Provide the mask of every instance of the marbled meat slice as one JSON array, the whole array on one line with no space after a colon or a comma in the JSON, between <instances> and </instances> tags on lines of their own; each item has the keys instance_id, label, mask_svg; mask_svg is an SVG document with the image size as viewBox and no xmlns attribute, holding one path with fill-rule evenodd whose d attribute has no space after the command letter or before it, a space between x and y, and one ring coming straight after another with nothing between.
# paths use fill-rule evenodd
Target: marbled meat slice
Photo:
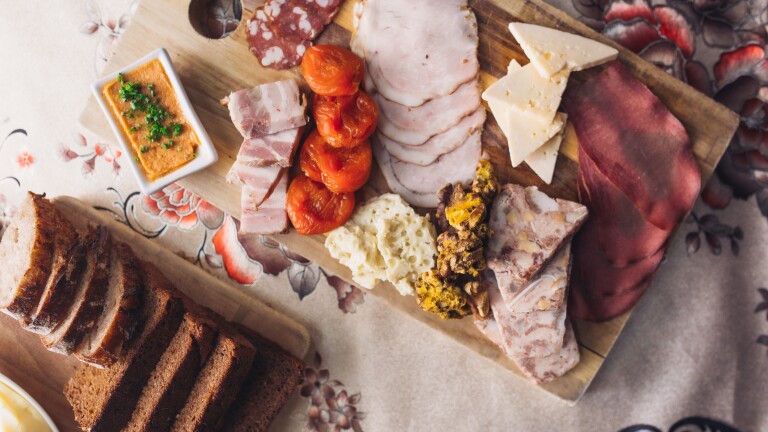
<instances>
[{"instance_id":1,"label":"marbled meat slice","mask_svg":"<svg viewBox=\"0 0 768 432\"><path fill-rule=\"evenodd\" d=\"M392 156L391 161L393 172L402 185L418 193L430 193L436 196L438 190L446 184L463 183L470 183L474 177L475 170L482 154L481 130L478 130L467 138L465 142L457 148L450 152L442 155L430 165L422 166L401 161Z\"/></svg>"},{"instance_id":2,"label":"marbled meat slice","mask_svg":"<svg viewBox=\"0 0 768 432\"><path fill-rule=\"evenodd\" d=\"M287 191L289 180L288 170L284 169L282 174L274 189L264 201L257 207L243 205L239 233L244 235L253 234L273 234L285 232L288 228L288 218L286 209L287 201ZM245 186L242 191L244 196L249 193L249 187Z\"/></svg>"},{"instance_id":3,"label":"marbled meat slice","mask_svg":"<svg viewBox=\"0 0 768 432\"><path fill-rule=\"evenodd\" d=\"M459 121L481 109L480 89L476 80L470 80L451 94L433 99L417 107L405 106L387 99L379 93L373 92L373 98L380 112L378 128L386 136L403 144L413 146L422 144L434 137L453 128Z\"/></svg>"},{"instance_id":4,"label":"marbled meat slice","mask_svg":"<svg viewBox=\"0 0 768 432\"><path fill-rule=\"evenodd\" d=\"M388 186L392 192L401 196L410 204L417 207L429 208L433 208L437 206L439 202L437 193L422 193L413 191L402 185L394 173L391 157L382 144L378 142L379 133L371 137L372 150L377 163L386 181Z\"/></svg>"},{"instance_id":5,"label":"marbled meat slice","mask_svg":"<svg viewBox=\"0 0 768 432\"><path fill-rule=\"evenodd\" d=\"M431 165L444 155L452 152L468 142L469 138L477 135L476 139L480 140L480 133L486 117L486 111L481 107L471 115L464 118L459 124L448 130L431 138L423 144L416 146L405 145L379 132L379 139L383 145L394 158L406 163L423 166Z\"/></svg>"},{"instance_id":6,"label":"marbled meat slice","mask_svg":"<svg viewBox=\"0 0 768 432\"><path fill-rule=\"evenodd\" d=\"M417 107L434 98L451 94L463 84L476 79L479 69L479 63L477 58L478 30L475 16L465 0L424 0L416 2L409 0L365 0L355 22L356 26L350 45L355 52L365 60L367 73L378 92L391 101L408 106Z\"/></svg>"},{"instance_id":7,"label":"marbled meat slice","mask_svg":"<svg viewBox=\"0 0 768 432\"><path fill-rule=\"evenodd\" d=\"M596 238L590 239L600 245L608 261L619 268L656 254L664 245L671 234L671 230L664 230L647 221L626 195L622 192L599 171L590 157L579 147L579 176L578 187L580 202L588 208L591 222L596 226Z\"/></svg>"},{"instance_id":8,"label":"marbled meat slice","mask_svg":"<svg viewBox=\"0 0 768 432\"><path fill-rule=\"evenodd\" d=\"M243 165L257 167L277 166L284 167L289 167L291 163L301 137L303 128L299 127L256 138L246 138L241 146L236 160Z\"/></svg>"},{"instance_id":9,"label":"marbled meat slice","mask_svg":"<svg viewBox=\"0 0 768 432\"><path fill-rule=\"evenodd\" d=\"M308 122L305 113L305 101L301 95L297 83L292 78L281 81L263 84L252 88L239 90L230 94L228 98L228 104L231 120L244 138L255 138L303 126Z\"/></svg>"},{"instance_id":10,"label":"marbled meat slice","mask_svg":"<svg viewBox=\"0 0 768 432\"><path fill-rule=\"evenodd\" d=\"M487 243L486 252L487 265L495 274L497 279L504 284L511 283L518 286L526 286L534 279L560 248L562 244L568 240L585 221L588 213L587 208L578 203L560 199L552 199L533 186L525 188L519 185L507 184L502 187L494 201L490 213L489 227L491 234Z\"/></svg>"},{"instance_id":11,"label":"marbled meat slice","mask_svg":"<svg viewBox=\"0 0 768 432\"><path fill-rule=\"evenodd\" d=\"M265 4L256 10L252 18L247 21L249 49L259 60L262 66L278 69L286 69L299 64L306 49L312 46L312 42L334 18L338 11L342 0L268 0Z\"/></svg>"},{"instance_id":12,"label":"marbled meat slice","mask_svg":"<svg viewBox=\"0 0 768 432\"><path fill-rule=\"evenodd\" d=\"M664 230L671 230L681 221L693 205L699 193L701 180L699 168L691 150L689 138L683 126L651 91L618 62L614 62L599 74L577 88L569 87L563 100L584 152L595 162L595 166L631 200L647 220Z\"/></svg>"},{"instance_id":13,"label":"marbled meat slice","mask_svg":"<svg viewBox=\"0 0 768 432\"><path fill-rule=\"evenodd\" d=\"M242 185L244 189L243 198L247 195L252 207L256 207L262 203L269 195L277 183L281 174L284 169L278 166L260 167L249 166L236 161L228 173L227 178L228 182ZM249 189L246 195L245 188Z\"/></svg>"},{"instance_id":14,"label":"marbled meat slice","mask_svg":"<svg viewBox=\"0 0 768 432\"><path fill-rule=\"evenodd\" d=\"M509 313L504 310L504 306L492 275L483 278L493 308L495 303L494 316L483 321L475 321L476 327L493 342L500 346L505 354L512 359L524 375L538 384L551 381L563 375L573 368L580 361L580 355L575 337L570 321L564 319L562 326L558 327L555 340L559 340L560 344L547 344L554 349L547 351L539 350L543 355L526 355L535 350L535 344L521 338L519 334L510 330L510 326L504 323L510 320ZM549 336L556 334L553 329Z\"/></svg>"}]
</instances>

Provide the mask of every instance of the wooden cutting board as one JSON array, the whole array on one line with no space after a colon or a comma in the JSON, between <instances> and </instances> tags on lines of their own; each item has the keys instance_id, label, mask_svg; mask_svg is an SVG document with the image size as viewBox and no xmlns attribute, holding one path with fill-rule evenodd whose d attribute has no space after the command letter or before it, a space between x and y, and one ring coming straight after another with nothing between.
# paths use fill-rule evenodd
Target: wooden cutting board
<instances>
[{"instance_id":1,"label":"wooden cutting board","mask_svg":"<svg viewBox=\"0 0 768 432\"><path fill-rule=\"evenodd\" d=\"M90 223L106 225L117 239L131 245L139 258L156 263L162 263L161 271L183 292L200 304L208 307L232 322L240 323L260 333L300 359L306 358L310 347L310 338L308 330L297 322L258 300L246 294L232 284L228 284L170 251L139 235L107 214L97 211L74 198L60 197L53 202L79 228L84 228ZM41 404L62 431L79 431L70 406L63 394L64 385L73 375L80 362L73 356L64 356L47 351L43 346L38 336L26 331L14 320L4 314L0 314L0 347L4 347L0 355L0 372L11 378Z\"/></svg>"},{"instance_id":2,"label":"wooden cutting board","mask_svg":"<svg viewBox=\"0 0 768 432\"><path fill-rule=\"evenodd\" d=\"M227 110L217 102L230 91L290 77L301 78L297 70L279 72L261 67L248 50L245 23L255 7L255 1L246 1L240 27L229 38L210 40L198 34L189 23L188 3L171 0L155 0L141 3L105 72L117 70L156 48L163 47L168 50L194 107L217 148L220 158L215 166L182 180L181 184L232 214L240 215L240 188L226 183L225 176L235 158L242 139L230 121ZM507 29L508 22L520 21L548 26L583 35L617 47L620 51L620 60L661 99L687 128L705 181L709 178L731 139L739 120L735 114L556 9L539 0L469 0L477 17L480 37L479 54L482 71L480 77L485 88L505 73L508 62L514 58L524 64L527 60ZM572 128L567 128L553 183L545 186L525 164L518 168L511 168L503 134L490 115L483 137L484 148L488 151L503 181L537 186L551 196L576 200L577 154L578 142ZM574 404L587 388L628 319L628 313L609 322L598 324L576 321L575 327L581 350L582 360L578 366L565 376L541 388ZM421 311L412 297L401 297L391 288L382 286L372 292L388 301L393 306L515 373L520 373L513 364L500 350L481 335L470 319L448 322ZM292 250L318 263L329 272L351 281L350 272L327 254L321 236L304 236L291 233L273 237ZM317 43L349 45L354 0L346 0L335 22L328 27ZM91 99L80 118L83 124L103 137L112 139L112 134L95 100ZM571 82L579 83L600 70L596 69L572 74ZM370 186L382 193L382 177L375 172Z\"/></svg>"}]
</instances>

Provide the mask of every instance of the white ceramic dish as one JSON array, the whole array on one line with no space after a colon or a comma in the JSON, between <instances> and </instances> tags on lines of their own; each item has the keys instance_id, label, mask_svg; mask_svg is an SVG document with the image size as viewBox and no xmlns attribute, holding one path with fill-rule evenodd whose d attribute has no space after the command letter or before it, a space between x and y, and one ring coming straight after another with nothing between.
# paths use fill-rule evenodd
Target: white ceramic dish
<instances>
[{"instance_id":1,"label":"white ceramic dish","mask_svg":"<svg viewBox=\"0 0 768 432\"><path fill-rule=\"evenodd\" d=\"M37 401L33 399L30 395L12 380L8 377L0 373L0 384L3 384L17 393L31 405L40 415L44 421L50 428L51 432L60 432L56 425L47 413Z\"/></svg>"},{"instance_id":2,"label":"white ceramic dish","mask_svg":"<svg viewBox=\"0 0 768 432\"><path fill-rule=\"evenodd\" d=\"M122 146L125 154L129 156L129 163L143 193L148 194L155 192L172 183L197 171L204 169L217 161L218 156L214 146L193 108L165 48L159 48L120 70L102 77L91 85L92 91L99 105L103 111L116 137ZM134 158L134 152L124 136L107 103L101 92L104 85L115 80L119 73L127 73L154 59L158 59L163 67L174 89L180 105L186 118L195 132L201 144L195 159L185 165L154 181L149 181L145 176L139 163Z\"/></svg>"}]
</instances>

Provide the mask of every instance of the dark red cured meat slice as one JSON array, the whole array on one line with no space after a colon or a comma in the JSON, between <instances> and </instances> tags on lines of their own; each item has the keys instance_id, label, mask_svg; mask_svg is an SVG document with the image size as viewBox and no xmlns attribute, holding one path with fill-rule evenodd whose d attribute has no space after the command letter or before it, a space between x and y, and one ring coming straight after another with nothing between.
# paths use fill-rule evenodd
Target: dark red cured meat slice
<instances>
[{"instance_id":1,"label":"dark red cured meat slice","mask_svg":"<svg viewBox=\"0 0 768 432\"><path fill-rule=\"evenodd\" d=\"M278 69L285 69L293 67L300 63L304 53L312 44L311 41L303 39L299 37L286 37L277 35L271 27L262 9L257 9L252 19L248 21L248 35L249 49L254 56L256 56L262 66Z\"/></svg>"},{"instance_id":2,"label":"dark red cured meat slice","mask_svg":"<svg viewBox=\"0 0 768 432\"><path fill-rule=\"evenodd\" d=\"M573 124L581 145L602 173L627 195L648 221L665 230L670 230L680 222L693 205L699 193L701 181L699 168L692 154L688 136L682 124L669 111L655 95L618 62L614 62L597 75L577 88L569 87L564 98L564 105Z\"/></svg>"},{"instance_id":3,"label":"dark red cured meat slice","mask_svg":"<svg viewBox=\"0 0 768 432\"><path fill-rule=\"evenodd\" d=\"M617 317L630 310L640 299L644 294L650 284L649 280L644 282L634 290L629 292L608 297L595 296L584 290L582 284L572 282L569 295L568 313L570 317L588 321L603 322Z\"/></svg>"},{"instance_id":4,"label":"dark red cured meat slice","mask_svg":"<svg viewBox=\"0 0 768 432\"><path fill-rule=\"evenodd\" d=\"M248 35L249 49L259 60L263 66L279 69L286 69L297 65L301 62L304 52L311 46L313 41L333 19L339 10L341 0L270 0L256 10L253 16L248 22Z\"/></svg>"},{"instance_id":5,"label":"dark red cured meat slice","mask_svg":"<svg viewBox=\"0 0 768 432\"><path fill-rule=\"evenodd\" d=\"M608 260L617 267L622 267L653 255L662 247L671 234L671 230L663 230L644 219L642 215L626 195L622 192L599 171L592 160L580 146L579 151L579 178L578 187L580 200L589 210L590 218L597 227L597 239Z\"/></svg>"}]
</instances>

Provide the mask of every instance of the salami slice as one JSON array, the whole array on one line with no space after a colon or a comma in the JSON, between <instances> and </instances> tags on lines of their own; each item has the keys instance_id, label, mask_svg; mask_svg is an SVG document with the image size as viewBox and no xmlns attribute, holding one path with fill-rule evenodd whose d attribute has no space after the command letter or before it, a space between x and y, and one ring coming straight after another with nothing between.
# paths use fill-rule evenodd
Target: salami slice
<instances>
[{"instance_id":1,"label":"salami slice","mask_svg":"<svg viewBox=\"0 0 768 432\"><path fill-rule=\"evenodd\" d=\"M306 50L337 14L341 0L269 0L261 8L257 9L248 23L248 38L250 50L259 60L263 66L279 69L286 69L299 64Z\"/></svg>"}]
</instances>

